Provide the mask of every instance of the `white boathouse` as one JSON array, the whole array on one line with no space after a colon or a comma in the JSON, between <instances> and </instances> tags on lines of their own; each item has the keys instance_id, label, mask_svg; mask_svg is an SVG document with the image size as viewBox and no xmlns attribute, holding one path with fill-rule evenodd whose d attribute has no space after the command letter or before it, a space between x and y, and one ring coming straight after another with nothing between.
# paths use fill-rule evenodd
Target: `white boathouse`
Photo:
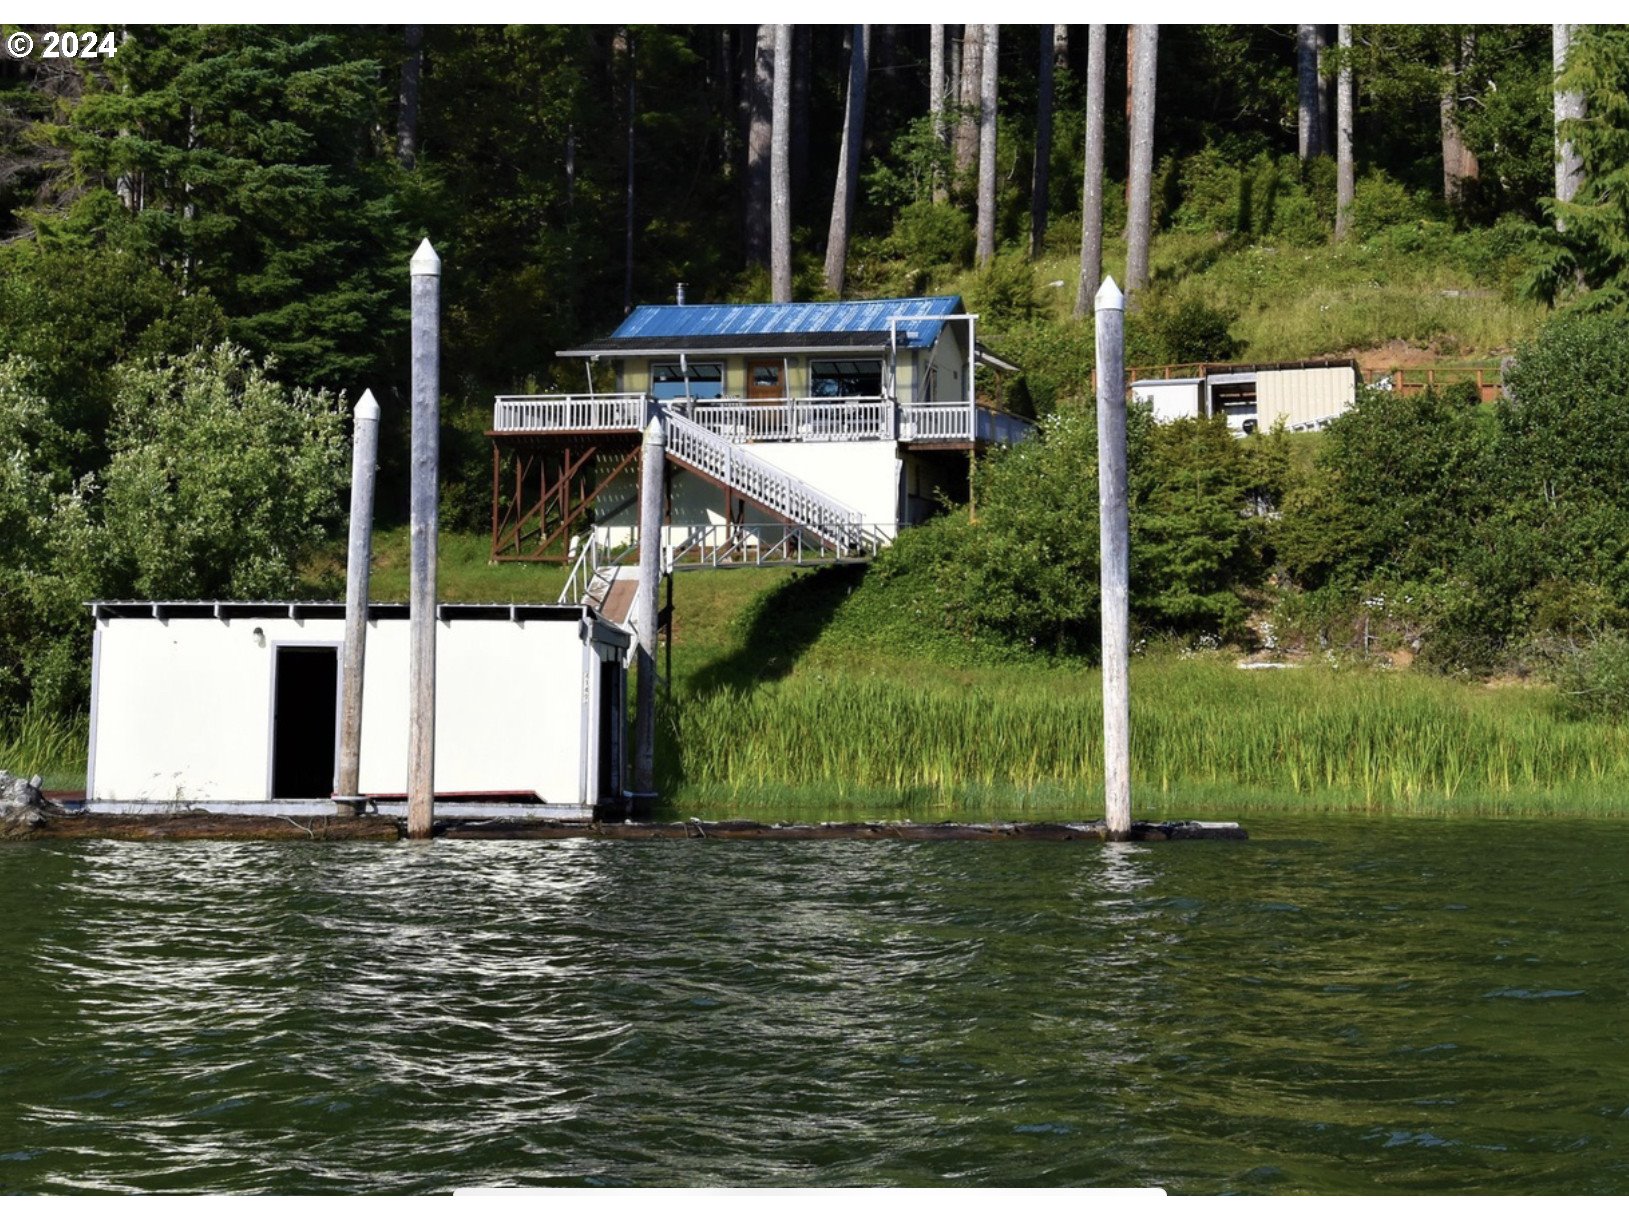
<instances>
[{"instance_id":1,"label":"white boathouse","mask_svg":"<svg viewBox=\"0 0 1629 1221\"><path fill-rule=\"evenodd\" d=\"M336 775L340 669L345 609L342 603L100 602L91 605L95 620L86 808L93 812L142 812L197 804L214 810L295 809L303 801L331 811ZM622 808L628 632L583 605L443 605L437 609L436 798L444 811L500 806L546 807L577 812ZM385 811L404 800L407 774L409 617L405 605L377 604L370 607L360 755L361 791Z\"/></svg>"}]
</instances>

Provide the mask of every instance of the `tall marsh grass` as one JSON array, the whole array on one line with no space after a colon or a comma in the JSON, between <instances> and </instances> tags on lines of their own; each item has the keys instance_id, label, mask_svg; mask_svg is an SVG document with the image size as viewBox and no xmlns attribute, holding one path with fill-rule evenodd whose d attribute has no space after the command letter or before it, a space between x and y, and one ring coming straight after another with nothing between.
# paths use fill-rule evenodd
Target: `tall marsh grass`
<instances>
[{"instance_id":1,"label":"tall marsh grass","mask_svg":"<svg viewBox=\"0 0 1629 1221\"><path fill-rule=\"evenodd\" d=\"M1603 812L1629 808L1629 728L1556 716L1554 695L1539 689L1492 690L1406 674L1293 671L1243 672L1205 661L1148 662L1133 670L1133 780L1138 809L1299 807L1399 811L1459 808L1499 811ZM1004 808L1051 810L1096 804L1102 791L1101 706L1096 673L996 675L988 685L802 672L777 684L677 698L667 712L664 789L680 804L795 804L909 809Z\"/></svg>"},{"instance_id":2,"label":"tall marsh grass","mask_svg":"<svg viewBox=\"0 0 1629 1221\"><path fill-rule=\"evenodd\" d=\"M88 721L85 717L57 718L49 717L28 709L16 717L0 720L0 769L22 777L43 776L47 788L75 789L83 784L87 761Z\"/></svg>"}]
</instances>

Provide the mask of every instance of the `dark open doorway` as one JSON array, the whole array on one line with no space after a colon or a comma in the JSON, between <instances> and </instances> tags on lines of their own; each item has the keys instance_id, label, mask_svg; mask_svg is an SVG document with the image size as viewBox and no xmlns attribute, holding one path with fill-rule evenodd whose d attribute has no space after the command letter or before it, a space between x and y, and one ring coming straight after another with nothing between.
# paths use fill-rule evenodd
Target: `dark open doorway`
<instances>
[{"instance_id":1,"label":"dark open doorway","mask_svg":"<svg viewBox=\"0 0 1629 1221\"><path fill-rule=\"evenodd\" d=\"M282 647L276 653L273 719L273 761L271 798L320 798L332 795L336 758L338 651L336 646Z\"/></svg>"}]
</instances>

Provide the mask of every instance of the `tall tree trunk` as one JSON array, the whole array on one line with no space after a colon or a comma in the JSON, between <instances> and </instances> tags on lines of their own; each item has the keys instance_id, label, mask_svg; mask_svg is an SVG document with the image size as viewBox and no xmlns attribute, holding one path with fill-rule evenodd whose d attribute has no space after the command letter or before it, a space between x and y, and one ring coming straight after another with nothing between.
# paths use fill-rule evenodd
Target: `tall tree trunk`
<instances>
[{"instance_id":1,"label":"tall tree trunk","mask_svg":"<svg viewBox=\"0 0 1629 1221\"><path fill-rule=\"evenodd\" d=\"M1134 308L1134 295L1147 285L1150 253L1154 123L1159 25L1149 24L1137 27L1133 81L1133 119L1129 173L1128 246L1126 285L1128 308Z\"/></svg>"},{"instance_id":2,"label":"tall tree trunk","mask_svg":"<svg viewBox=\"0 0 1629 1221\"><path fill-rule=\"evenodd\" d=\"M961 51L960 90L958 99L959 113L955 137L954 164L957 177L962 178L973 165L977 154L979 135L978 125L985 26L976 24L965 25Z\"/></svg>"},{"instance_id":3,"label":"tall tree trunk","mask_svg":"<svg viewBox=\"0 0 1629 1221\"><path fill-rule=\"evenodd\" d=\"M1353 140L1355 91L1353 71L1350 59L1352 51L1352 27L1346 23L1338 27L1337 42L1341 58L1338 73L1336 142L1337 164L1337 203L1335 235L1337 241L1345 240L1350 230L1352 205L1355 197L1355 174Z\"/></svg>"},{"instance_id":4,"label":"tall tree trunk","mask_svg":"<svg viewBox=\"0 0 1629 1221\"><path fill-rule=\"evenodd\" d=\"M1081 319L1093 312L1095 295L1102 277L1102 227L1106 54L1106 25L1092 23L1088 28L1088 57L1086 91L1085 163L1082 200L1081 271L1074 316Z\"/></svg>"},{"instance_id":5,"label":"tall tree trunk","mask_svg":"<svg viewBox=\"0 0 1629 1221\"><path fill-rule=\"evenodd\" d=\"M624 256L625 266L623 312L625 316L632 312L635 225L636 109L636 77L637 73L636 38L632 30L624 27L621 39L625 48L627 64L626 135L627 150L625 214L625 237Z\"/></svg>"},{"instance_id":6,"label":"tall tree trunk","mask_svg":"<svg viewBox=\"0 0 1629 1221\"><path fill-rule=\"evenodd\" d=\"M1329 72L1326 52L1331 45L1331 39L1335 28L1320 24L1315 26L1316 38L1318 82L1318 146L1320 155L1329 155L1335 146L1334 128L1336 104L1333 75Z\"/></svg>"},{"instance_id":7,"label":"tall tree trunk","mask_svg":"<svg viewBox=\"0 0 1629 1221\"><path fill-rule=\"evenodd\" d=\"M1038 257L1041 251L1048 222L1049 180L1052 135L1053 75L1056 51L1056 26L1042 24L1040 32L1035 150L1032 175L1032 200L1029 254L1032 259Z\"/></svg>"},{"instance_id":8,"label":"tall tree trunk","mask_svg":"<svg viewBox=\"0 0 1629 1221\"><path fill-rule=\"evenodd\" d=\"M1583 182L1582 162L1571 141L1564 134L1564 124L1584 119L1586 111L1585 99L1582 93L1554 88L1553 98L1555 157L1555 197L1559 202L1568 203L1574 199ZM1559 79L1567 67L1575 26L1555 23L1552 27L1552 61L1555 77ZM1558 231L1565 231L1565 220L1558 215L1556 223Z\"/></svg>"},{"instance_id":9,"label":"tall tree trunk","mask_svg":"<svg viewBox=\"0 0 1629 1221\"><path fill-rule=\"evenodd\" d=\"M794 201L804 199L807 187L810 150L811 83L813 76L813 43L815 27L807 24L794 25L791 144L791 190Z\"/></svg>"},{"instance_id":10,"label":"tall tree trunk","mask_svg":"<svg viewBox=\"0 0 1629 1221\"><path fill-rule=\"evenodd\" d=\"M568 213L574 209L577 173L576 168L576 156L577 140L575 124L568 124L564 150L564 165L566 181L566 204Z\"/></svg>"},{"instance_id":11,"label":"tall tree trunk","mask_svg":"<svg viewBox=\"0 0 1629 1221\"><path fill-rule=\"evenodd\" d=\"M734 179L736 168L735 162L737 93L736 86L734 26L724 25L719 27L718 45L719 67L719 112L723 117L720 142L722 173L726 181Z\"/></svg>"},{"instance_id":12,"label":"tall tree trunk","mask_svg":"<svg viewBox=\"0 0 1629 1221\"><path fill-rule=\"evenodd\" d=\"M999 52L999 24L986 24L982 32L981 80L979 112L979 145L977 243L977 263L984 267L993 259L995 240L997 124L997 107Z\"/></svg>"},{"instance_id":13,"label":"tall tree trunk","mask_svg":"<svg viewBox=\"0 0 1629 1221\"><path fill-rule=\"evenodd\" d=\"M942 24L930 25L929 111L936 150L946 143L947 133L944 117L945 101L945 37L946 27ZM932 171L931 191L934 202L942 202L948 196L939 167L936 163Z\"/></svg>"},{"instance_id":14,"label":"tall tree trunk","mask_svg":"<svg viewBox=\"0 0 1629 1221\"><path fill-rule=\"evenodd\" d=\"M1320 121L1317 25L1301 24L1296 27L1298 98L1298 157L1304 162L1321 154L1322 150L1319 143Z\"/></svg>"},{"instance_id":15,"label":"tall tree trunk","mask_svg":"<svg viewBox=\"0 0 1629 1221\"><path fill-rule=\"evenodd\" d=\"M1474 35L1468 32L1460 40L1452 70L1445 78L1439 105L1441 142L1443 165L1444 200L1451 206L1461 204L1464 196L1464 183L1479 177L1479 166L1475 153L1465 145L1458 117L1460 79L1469 72L1474 56Z\"/></svg>"},{"instance_id":16,"label":"tall tree trunk","mask_svg":"<svg viewBox=\"0 0 1629 1221\"><path fill-rule=\"evenodd\" d=\"M773 78L777 58L775 43L776 26L761 23L756 32L749 114L746 192L746 248L748 265L763 266L769 262L771 122Z\"/></svg>"},{"instance_id":17,"label":"tall tree trunk","mask_svg":"<svg viewBox=\"0 0 1629 1221\"><path fill-rule=\"evenodd\" d=\"M775 26L772 121L772 144L770 161L771 193L771 238L772 300L778 303L790 302L792 298L791 215L790 172L792 61L794 27L789 24Z\"/></svg>"},{"instance_id":18,"label":"tall tree trunk","mask_svg":"<svg viewBox=\"0 0 1629 1221\"><path fill-rule=\"evenodd\" d=\"M1065 24L1056 24L1054 28L1053 50L1054 54L1054 69L1067 71L1070 51L1070 27Z\"/></svg>"},{"instance_id":19,"label":"tall tree trunk","mask_svg":"<svg viewBox=\"0 0 1629 1221\"><path fill-rule=\"evenodd\" d=\"M846 272L846 258L853 212L857 196L858 174L866 99L870 29L869 25L853 25L850 37L849 72L842 141L825 262L825 277L829 288L841 298Z\"/></svg>"},{"instance_id":20,"label":"tall tree trunk","mask_svg":"<svg viewBox=\"0 0 1629 1221\"><path fill-rule=\"evenodd\" d=\"M406 56L402 64L400 74L397 137L397 160L403 168L411 170L416 166L417 146L417 133L422 61L423 26L410 24L405 27Z\"/></svg>"}]
</instances>

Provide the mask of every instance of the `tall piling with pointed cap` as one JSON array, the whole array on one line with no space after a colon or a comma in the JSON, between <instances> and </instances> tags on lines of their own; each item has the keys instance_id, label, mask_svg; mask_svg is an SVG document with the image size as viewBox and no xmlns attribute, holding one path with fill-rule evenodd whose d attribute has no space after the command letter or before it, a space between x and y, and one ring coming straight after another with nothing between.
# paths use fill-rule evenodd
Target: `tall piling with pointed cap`
<instances>
[{"instance_id":1,"label":"tall piling with pointed cap","mask_svg":"<svg viewBox=\"0 0 1629 1221\"><path fill-rule=\"evenodd\" d=\"M640 465L639 558L638 582L633 613L636 633L636 692L633 792L636 809L647 809L655 797L656 673L655 649L658 632L658 597L661 574L661 554L663 538L663 502L665 463L665 429L660 413L653 414L645 430Z\"/></svg>"},{"instance_id":2,"label":"tall piling with pointed cap","mask_svg":"<svg viewBox=\"0 0 1629 1221\"><path fill-rule=\"evenodd\" d=\"M348 552L346 611L342 682L339 765L335 783L340 813L359 813L359 771L365 652L368 617L371 542L380 406L370 390L364 392L354 411L353 461Z\"/></svg>"},{"instance_id":3,"label":"tall piling with pointed cap","mask_svg":"<svg viewBox=\"0 0 1629 1221\"><path fill-rule=\"evenodd\" d=\"M429 838L433 825L435 730L439 428L439 290L441 261L426 237L411 260L411 475L410 670L408 792L408 837Z\"/></svg>"},{"instance_id":4,"label":"tall piling with pointed cap","mask_svg":"<svg viewBox=\"0 0 1629 1221\"><path fill-rule=\"evenodd\" d=\"M1095 316L1101 572L1100 576L1103 696L1105 816L1109 839L1128 839L1131 830L1129 680L1129 520L1127 478L1127 426L1124 355L1124 297L1112 277L1106 277L1095 296Z\"/></svg>"}]
</instances>

